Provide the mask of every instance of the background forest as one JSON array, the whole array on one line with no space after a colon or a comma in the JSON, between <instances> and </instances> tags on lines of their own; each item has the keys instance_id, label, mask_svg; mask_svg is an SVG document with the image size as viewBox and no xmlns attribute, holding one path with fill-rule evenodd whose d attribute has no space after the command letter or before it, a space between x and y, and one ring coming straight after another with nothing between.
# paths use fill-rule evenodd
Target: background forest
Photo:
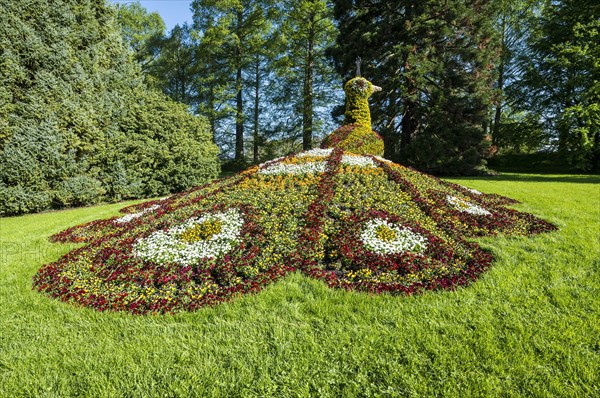
<instances>
[{"instance_id":1,"label":"background forest","mask_svg":"<svg viewBox=\"0 0 600 398\"><path fill-rule=\"evenodd\" d=\"M217 176L220 168L234 169L319 145L320 140L341 123L343 101L342 83L356 73L356 58L362 58L361 73L384 90L370 98L374 129L384 137L386 157L434 174L469 175L487 173L489 165L524 154L565 170L594 171L600 167L600 4L594 0L448 0L395 1L251 0L192 0L193 22L167 31L159 15L145 10L139 3L113 4L95 1L49 0L1 1L0 8L0 90L0 215L9 215L98 202L163 195L205 182Z\"/></svg>"}]
</instances>

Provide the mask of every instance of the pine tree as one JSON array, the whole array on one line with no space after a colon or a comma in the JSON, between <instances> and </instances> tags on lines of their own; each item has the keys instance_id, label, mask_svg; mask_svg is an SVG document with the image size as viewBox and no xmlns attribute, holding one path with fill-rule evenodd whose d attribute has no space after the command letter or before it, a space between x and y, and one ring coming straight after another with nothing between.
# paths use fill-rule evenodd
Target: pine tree
<instances>
[{"instance_id":1,"label":"pine tree","mask_svg":"<svg viewBox=\"0 0 600 398\"><path fill-rule=\"evenodd\" d=\"M131 49L137 62L141 65L142 71L147 72L151 69L159 54L160 43L165 33L165 23L157 12L149 12L138 2L133 3L120 4L116 4L117 21L122 31L122 35L125 42Z\"/></svg>"},{"instance_id":2,"label":"pine tree","mask_svg":"<svg viewBox=\"0 0 600 398\"><path fill-rule=\"evenodd\" d=\"M384 88L382 95L373 96L373 121L383 135L386 145L386 155L430 172L461 174L472 173L482 164L486 149L484 128L487 110L491 103L494 57L496 53L490 1L480 0L461 1L455 0L443 2L437 0L419 1L406 0L397 2L335 1L335 14L340 30L336 47L332 52L339 73L349 78L356 58L361 57L365 60L364 75Z\"/></svg>"},{"instance_id":3,"label":"pine tree","mask_svg":"<svg viewBox=\"0 0 600 398\"><path fill-rule=\"evenodd\" d=\"M199 46L191 27L186 23L182 25L176 25L171 31L168 36L163 38L160 43L160 54L151 72L153 76L154 85L162 90L163 92L176 101L191 105L195 104L197 99L196 82L199 77L201 60L199 54Z\"/></svg>"},{"instance_id":4,"label":"pine tree","mask_svg":"<svg viewBox=\"0 0 600 398\"><path fill-rule=\"evenodd\" d=\"M263 0L194 0L191 6L194 13L194 26L201 34L210 36L212 42L219 42L223 46L213 54L227 65L227 71L233 71L233 75L229 77L234 82L233 89L235 96L235 162L244 162L244 129L246 120L244 99L245 83L244 74L252 64L253 47L257 32L264 31L267 21L265 17L265 11L269 6L269 1Z\"/></svg>"},{"instance_id":5,"label":"pine tree","mask_svg":"<svg viewBox=\"0 0 600 398\"><path fill-rule=\"evenodd\" d=\"M334 25L332 10L324 0L288 0L280 3L280 30L281 34L279 43L281 56L277 60L275 64L279 90L274 101L280 104L284 113L294 113L302 116L286 127L290 132L298 128L302 131L302 150L312 149L315 132L320 129L323 136L332 128L332 123L322 123L330 116L323 113L323 109L329 109L329 104L336 100L334 91L341 91L342 81L336 77L325 50L333 45L337 31Z\"/></svg>"}]
</instances>

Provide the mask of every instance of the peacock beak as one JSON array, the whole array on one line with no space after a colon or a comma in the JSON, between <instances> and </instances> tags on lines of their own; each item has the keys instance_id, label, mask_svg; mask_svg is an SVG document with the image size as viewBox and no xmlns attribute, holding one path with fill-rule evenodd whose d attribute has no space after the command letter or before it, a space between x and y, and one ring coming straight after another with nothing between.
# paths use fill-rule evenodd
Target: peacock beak
<instances>
[{"instance_id":1,"label":"peacock beak","mask_svg":"<svg viewBox=\"0 0 600 398\"><path fill-rule=\"evenodd\" d=\"M375 92L379 92L382 91L382 88L378 86L373 85L372 88L372 90L375 94Z\"/></svg>"}]
</instances>

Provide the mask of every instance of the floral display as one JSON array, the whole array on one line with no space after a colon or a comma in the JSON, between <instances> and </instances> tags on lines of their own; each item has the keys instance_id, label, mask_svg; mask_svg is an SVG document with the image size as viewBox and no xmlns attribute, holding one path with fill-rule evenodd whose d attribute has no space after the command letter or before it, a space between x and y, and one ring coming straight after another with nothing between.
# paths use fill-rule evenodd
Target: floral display
<instances>
[{"instance_id":1,"label":"floral display","mask_svg":"<svg viewBox=\"0 0 600 398\"><path fill-rule=\"evenodd\" d=\"M57 242L85 242L84 246L41 268L34 279L34 288L53 297L101 310L125 311L137 314L190 311L259 290L296 269L321 280L334 288L407 294L433 289L451 289L470 282L491 265L491 255L466 239L499 233L525 235L554 230L554 226L534 216L502 206L515 201L496 195L481 194L373 156L358 155L335 149L304 152L183 193L125 208L126 215L73 227L52 237Z\"/></svg>"},{"instance_id":2,"label":"floral display","mask_svg":"<svg viewBox=\"0 0 600 398\"><path fill-rule=\"evenodd\" d=\"M472 214L477 215L491 216L491 213L480 206L474 204L462 199L458 198L454 196L448 195L446 198L447 201L457 209L460 211L465 212ZM480 193L476 195L480 195Z\"/></svg>"},{"instance_id":3,"label":"floral display","mask_svg":"<svg viewBox=\"0 0 600 398\"><path fill-rule=\"evenodd\" d=\"M191 265L197 263L201 259L216 257L231 250L239 239L243 220L238 210L233 209L228 211L204 215L198 218L189 220L182 224L165 231L156 231L149 237L140 239L134 246L134 255L154 262L173 263L184 265Z\"/></svg>"},{"instance_id":4,"label":"floral display","mask_svg":"<svg viewBox=\"0 0 600 398\"><path fill-rule=\"evenodd\" d=\"M161 206L156 205L152 205L152 206L146 208L136 213L130 213L125 215L125 216L118 218L114 221L115 223L120 224L127 223L134 219L138 218L147 213L155 210L159 208ZM161 199L159 200L165 200L163 199L165 198Z\"/></svg>"},{"instance_id":5,"label":"floral display","mask_svg":"<svg viewBox=\"0 0 600 398\"><path fill-rule=\"evenodd\" d=\"M342 164L347 165L363 167L376 167L376 166L372 158L366 156L348 155L343 155L342 160Z\"/></svg>"},{"instance_id":6,"label":"floral display","mask_svg":"<svg viewBox=\"0 0 600 398\"><path fill-rule=\"evenodd\" d=\"M321 173L325 171L325 162L308 162L304 163L295 164L291 163L274 163L263 168L258 171L259 174L298 174L317 173Z\"/></svg>"},{"instance_id":7,"label":"floral display","mask_svg":"<svg viewBox=\"0 0 600 398\"><path fill-rule=\"evenodd\" d=\"M394 224L388 222L384 219L373 219L366 222L363 230L360 236L363 244L372 251L379 254L391 254L407 252L420 253L427 247L426 239L417 233L406 227L400 227Z\"/></svg>"},{"instance_id":8,"label":"floral display","mask_svg":"<svg viewBox=\"0 0 600 398\"><path fill-rule=\"evenodd\" d=\"M53 242L79 242L83 245L40 269L34 277L33 288L51 297L103 311L124 311L135 314L191 311L257 291L294 271L319 279L332 288L404 295L435 289L452 289L470 283L492 265L492 255L479 247L471 238L501 234L523 236L556 230L555 226L533 215L505 207L518 202L499 195L483 193L427 175L382 158L379 148L363 146L364 152L349 151L344 142L355 129L351 127L346 138L333 136L329 148L314 149L254 166L234 176L167 197L126 207L121 210L125 215L74 226L51 237ZM373 88L367 84L359 99L366 101Z\"/></svg>"},{"instance_id":9,"label":"floral display","mask_svg":"<svg viewBox=\"0 0 600 398\"><path fill-rule=\"evenodd\" d=\"M320 148L317 148L309 150L300 153L296 156L301 158L304 157L327 157L332 154L333 148L322 149Z\"/></svg>"}]
</instances>

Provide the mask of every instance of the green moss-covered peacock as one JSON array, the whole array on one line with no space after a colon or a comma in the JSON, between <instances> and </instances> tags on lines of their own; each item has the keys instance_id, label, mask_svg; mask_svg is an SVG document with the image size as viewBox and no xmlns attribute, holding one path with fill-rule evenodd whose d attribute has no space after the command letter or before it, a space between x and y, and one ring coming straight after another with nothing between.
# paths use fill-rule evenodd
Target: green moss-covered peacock
<instances>
[{"instance_id":1,"label":"green moss-covered peacock","mask_svg":"<svg viewBox=\"0 0 600 398\"><path fill-rule=\"evenodd\" d=\"M124 208L123 215L70 228L52 237L55 242L84 242L83 246L70 252L55 262L42 267L34 278L34 288L53 297L101 310L125 311L138 314L189 311L258 290L295 270L321 280L332 287L379 293L409 294L434 289L450 289L469 283L490 266L492 257L468 238L495 234L526 235L555 230L554 226L534 216L504 207L516 201L505 197L487 194L439 179L381 158L384 142L371 128L367 99L377 88L364 78L355 78L346 83L347 104L345 124L326 139L323 147L267 162L238 174L170 197Z\"/></svg>"},{"instance_id":2,"label":"green moss-covered peacock","mask_svg":"<svg viewBox=\"0 0 600 398\"><path fill-rule=\"evenodd\" d=\"M374 85L363 77L355 77L345 84L344 89L346 96L346 105L344 125L329 135L322 143L321 148L339 148L343 150L357 154L366 155L383 156L384 150L384 143L382 138L371 127L371 119L368 100L372 93L381 91L380 87Z\"/></svg>"}]
</instances>

